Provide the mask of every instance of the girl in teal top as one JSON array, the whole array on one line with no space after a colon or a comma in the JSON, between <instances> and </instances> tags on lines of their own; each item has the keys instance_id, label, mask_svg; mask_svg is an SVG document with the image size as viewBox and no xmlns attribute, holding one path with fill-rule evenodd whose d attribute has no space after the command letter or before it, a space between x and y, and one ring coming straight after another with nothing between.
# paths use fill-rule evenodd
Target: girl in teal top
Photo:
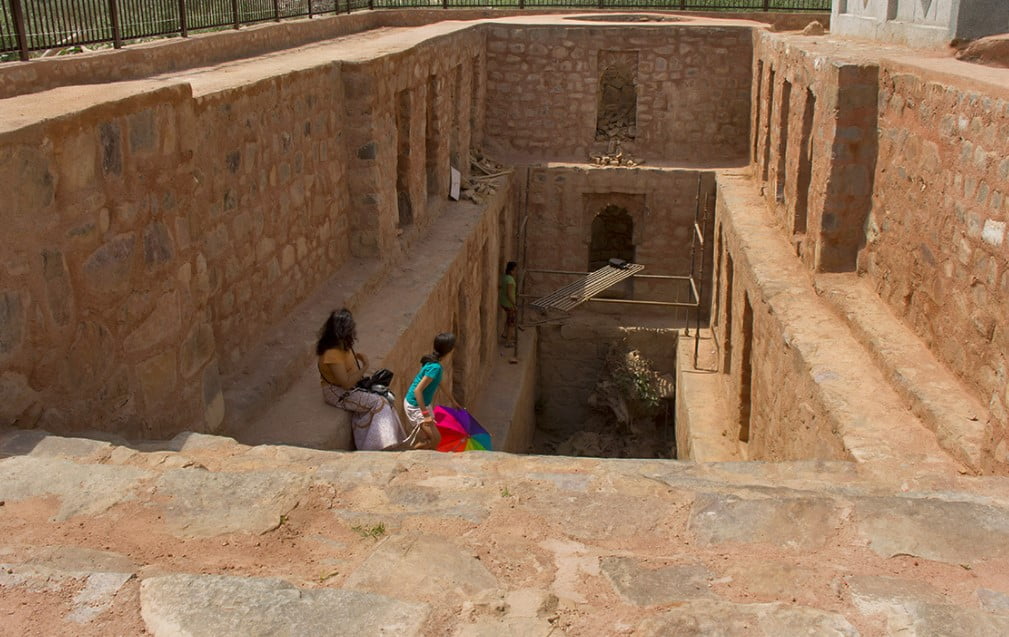
<instances>
[{"instance_id":1,"label":"girl in teal top","mask_svg":"<svg viewBox=\"0 0 1009 637\"><path fill-rule=\"evenodd\" d=\"M415 428L420 428L420 437L425 441L418 448L436 449L441 437L435 425L432 402L443 376L442 362L454 349L456 339L453 333L441 333L434 338L433 353L421 357L421 368L404 397L404 410L408 418Z\"/></svg>"}]
</instances>

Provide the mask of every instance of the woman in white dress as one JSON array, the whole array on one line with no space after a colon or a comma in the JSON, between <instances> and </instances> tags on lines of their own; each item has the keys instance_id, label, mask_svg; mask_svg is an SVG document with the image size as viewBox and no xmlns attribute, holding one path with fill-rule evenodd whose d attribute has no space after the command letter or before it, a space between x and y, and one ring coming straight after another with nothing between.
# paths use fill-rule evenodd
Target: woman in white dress
<instances>
[{"instance_id":1,"label":"woman in white dress","mask_svg":"<svg viewBox=\"0 0 1009 637\"><path fill-rule=\"evenodd\" d=\"M320 373L323 396L328 404L350 412L355 445L358 450L380 450L399 445L406 437L396 412L388 401L383 396L355 387L364 376L368 365L367 357L352 350L356 339L356 326L350 311L345 308L331 314L323 326L317 344L318 368Z\"/></svg>"}]
</instances>

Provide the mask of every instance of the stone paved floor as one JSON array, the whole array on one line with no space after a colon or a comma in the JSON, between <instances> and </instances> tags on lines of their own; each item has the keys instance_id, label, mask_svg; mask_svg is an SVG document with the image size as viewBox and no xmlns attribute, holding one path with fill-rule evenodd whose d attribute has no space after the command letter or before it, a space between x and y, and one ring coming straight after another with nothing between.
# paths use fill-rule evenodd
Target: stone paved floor
<instances>
[{"instance_id":1,"label":"stone paved floor","mask_svg":"<svg viewBox=\"0 0 1009 637\"><path fill-rule=\"evenodd\" d=\"M185 434L168 443L133 448L91 440L48 437L38 431L6 431L0 439L0 616L5 634L304 635L654 635L687 634L764 635L1009 635L1009 479L927 475L912 467L807 462L696 464L672 461L583 459L484 453L341 453L272 446L248 447L226 438Z\"/></svg>"}]
</instances>

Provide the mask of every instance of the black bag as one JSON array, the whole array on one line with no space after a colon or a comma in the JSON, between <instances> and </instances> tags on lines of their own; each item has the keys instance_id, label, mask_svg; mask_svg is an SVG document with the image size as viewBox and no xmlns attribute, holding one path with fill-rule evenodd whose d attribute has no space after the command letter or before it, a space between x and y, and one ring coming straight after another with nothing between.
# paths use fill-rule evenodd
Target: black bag
<instances>
[{"instance_id":1,"label":"black bag","mask_svg":"<svg viewBox=\"0 0 1009 637\"><path fill-rule=\"evenodd\" d=\"M357 388L377 393L385 393L393 378L393 372L387 369L383 368L374 372L372 375L364 377L356 383Z\"/></svg>"}]
</instances>

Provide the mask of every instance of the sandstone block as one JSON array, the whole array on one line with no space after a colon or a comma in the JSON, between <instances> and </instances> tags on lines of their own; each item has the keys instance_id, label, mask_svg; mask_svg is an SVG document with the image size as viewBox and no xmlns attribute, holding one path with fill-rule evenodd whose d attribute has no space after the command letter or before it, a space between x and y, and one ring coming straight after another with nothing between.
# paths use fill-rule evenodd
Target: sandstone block
<instances>
[{"instance_id":1,"label":"sandstone block","mask_svg":"<svg viewBox=\"0 0 1009 637\"><path fill-rule=\"evenodd\" d=\"M992 614L968 608L959 607L949 604L938 590L925 583L883 576L860 576L847 578L853 603L858 610L866 615L882 616L886 623L888 634L903 633L917 635L965 635L995 637L1006 634L1009 629L1009 616Z\"/></svg>"},{"instance_id":2,"label":"sandstone block","mask_svg":"<svg viewBox=\"0 0 1009 637\"><path fill-rule=\"evenodd\" d=\"M202 391L204 410L204 418L208 431L217 431L223 421L225 413L225 405L217 364L210 364L204 369L202 384Z\"/></svg>"},{"instance_id":3,"label":"sandstone block","mask_svg":"<svg viewBox=\"0 0 1009 637\"><path fill-rule=\"evenodd\" d=\"M102 465L85 465L61 459L20 456L6 459L0 465L0 499L8 502L40 497L55 496L60 499L60 507L53 520L62 521L77 515L97 515L103 513L116 504L133 499L135 490L144 478L149 477L150 473L133 467Z\"/></svg>"},{"instance_id":4,"label":"sandstone block","mask_svg":"<svg viewBox=\"0 0 1009 637\"><path fill-rule=\"evenodd\" d=\"M1002 592L982 588L977 590L977 596L983 609L989 612L1004 615L1009 615L1009 594Z\"/></svg>"},{"instance_id":5,"label":"sandstone block","mask_svg":"<svg viewBox=\"0 0 1009 637\"><path fill-rule=\"evenodd\" d=\"M145 229L143 235L145 264L150 267L166 263L170 261L173 256L172 241L167 229L164 224L159 221L152 224Z\"/></svg>"},{"instance_id":6,"label":"sandstone block","mask_svg":"<svg viewBox=\"0 0 1009 637\"><path fill-rule=\"evenodd\" d=\"M97 141L92 128L66 139L60 144L59 181L59 187L61 192L69 194L82 189L94 187L97 168Z\"/></svg>"},{"instance_id":7,"label":"sandstone block","mask_svg":"<svg viewBox=\"0 0 1009 637\"><path fill-rule=\"evenodd\" d=\"M62 360L59 382L62 388L75 392L84 392L97 389L112 368L115 360L115 344L109 331L104 325L89 321L78 324L72 344Z\"/></svg>"},{"instance_id":8,"label":"sandstone block","mask_svg":"<svg viewBox=\"0 0 1009 637\"><path fill-rule=\"evenodd\" d=\"M644 606L667 604L692 599L715 597L707 584L715 578L712 572L702 565L680 565L657 568L650 568L640 560L623 557L606 557L601 560L601 570L622 598L635 605Z\"/></svg>"},{"instance_id":9,"label":"sandstone block","mask_svg":"<svg viewBox=\"0 0 1009 637\"><path fill-rule=\"evenodd\" d=\"M205 323L200 323L191 330L183 343L180 356L180 363L182 375L186 378L192 377L213 356L216 346L213 331L210 325Z\"/></svg>"},{"instance_id":10,"label":"sandstone block","mask_svg":"<svg viewBox=\"0 0 1009 637\"><path fill-rule=\"evenodd\" d=\"M684 602L675 608L641 622L634 634L645 637L727 635L741 635L771 637L787 635L813 635L837 637L857 637L860 633L841 615L806 607L778 603L756 604L741 604L701 600Z\"/></svg>"},{"instance_id":11,"label":"sandstone block","mask_svg":"<svg viewBox=\"0 0 1009 637\"><path fill-rule=\"evenodd\" d=\"M281 523L281 518L296 506L307 483L305 476L280 471L228 473L189 469L178 469L165 472L156 483L156 492L166 498L163 506L166 512L165 519L171 532L180 537L210 537L222 534L241 532L260 534L273 530Z\"/></svg>"},{"instance_id":12,"label":"sandstone block","mask_svg":"<svg viewBox=\"0 0 1009 637\"><path fill-rule=\"evenodd\" d=\"M131 152L136 153L148 152L154 150L157 146L157 130L155 124L154 112L152 108L130 116L128 120L128 127Z\"/></svg>"},{"instance_id":13,"label":"sandstone block","mask_svg":"<svg viewBox=\"0 0 1009 637\"><path fill-rule=\"evenodd\" d=\"M958 564L1009 557L1009 510L967 501L951 501L929 498L915 498L880 497L861 499L855 509L859 534L868 541L870 549L886 558L900 553L953 564Z\"/></svg>"},{"instance_id":14,"label":"sandstone block","mask_svg":"<svg viewBox=\"0 0 1009 637\"><path fill-rule=\"evenodd\" d=\"M161 296L148 316L124 341L125 350L132 352L146 349L161 342L166 338L176 335L181 328L181 317L177 292L171 291Z\"/></svg>"},{"instance_id":15,"label":"sandstone block","mask_svg":"<svg viewBox=\"0 0 1009 637\"><path fill-rule=\"evenodd\" d=\"M19 291L5 290L0 293L0 360L4 359L21 347L23 341L25 328L25 311Z\"/></svg>"},{"instance_id":16,"label":"sandstone block","mask_svg":"<svg viewBox=\"0 0 1009 637\"><path fill-rule=\"evenodd\" d=\"M24 375L11 371L0 372L0 426L10 425L34 403L37 398L37 394L29 385L27 379ZM0 454L4 447L0 446Z\"/></svg>"},{"instance_id":17,"label":"sandstone block","mask_svg":"<svg viewBox=\"0 0 1009 637\"><path fill-rule=\"evenodd\" d=\"M118 123L110 122L106 122L99 127L99 137L102 149L102 161L103 171L108 175L122 175L122 154L121 131Z\"/></svg>"},{"instance_id":18,"label":"sandstone block","mask_svg":"<svg viewBox=\"0 0 1009 637\"><path fill-rule=\"evenodd\" d=\"M57 249L42 251L43 274L46 284L47 301L53 321L58 325L62 326L68 324L71 318L73 307L73 296L69 276L62 252Z\"/></svg>"},{"instance_id":19,"label":"sandstone block","mask_svg":"<svg viewBox=\"0 0 1009 637\"><path fill-rule=\"evenodd\" d=\"M39 220L33 214L49 206L54 200L54 178L50 171L48 159L39 148L19 146L0 150L0 183L10 185L9 194L10 198L0 206L0 223L5 228L19 228L28 229Z\"/></svg>"},{"instance_id":20,"label":"sandstone block","mask_svg":"<svg viewBox=\"0 0 1009 637\"><path fill-rule=\"evenodd\" d=\"M416 599L428 596L449 595L456 597L470 597L488 589L495 589L498 585L496 578L464 547L444 537L421 535L417 536L395 536L383 543L351 574L346 583L347 588L369 591L405 599Z\"/></svg>"},{"instance_id":21,"label":"sandstone block","mask_svg":"<svg viewBox=\"0 0 1009 637\"><path fill-rule=\"evenodd\" d=\"M104 244L92 253L85 261L83 269L85 280L89 287L98 292L109 292L124 291L129 288L134 256L136 234L131 232L119 235Z\"/></svg>"},{"instance_id":22,"label":"sandstone block","mask_svg":"<svg viewBox=\"0 0 1009 637\"><path fill-rule=\"evenodd\" d=\"M827 499L791 497L783 494L773 499L761 499L747 500L731 495L701 493L696 497L690 520L690 528L701 542L711 544L727 542L768 543L795 549L810 549L824 546L830 539L840 524L841 514L833 502Z\"/></svg>"},{"instance_id":23,"label":"sandstone block","mask_svg":"<svg viewBox=\"0 0 1009 637\"><path fill-rule=\"evenodd\" d=\"M194 575L171 575L145 579L141 586L141 612L147 629L156 637L215 637L219 635L264 635L315 636L400 635L407 637L421 634L421 628L429 613L428 605L403 602L359 591L324 589L299 589L281 579Z\"/></svg>"},{"instance_id":24,"label":"sandstone block","mask_svg":"<svg viewBox=\"0 0 1009 637\"><path fill-rule=\"evenodd\" d=\"M178 382L177 367L177 357L175 349L169 349L153 356L143 361L136 366L147 408L151 409L157 405L162 405L173 393Z\"/></svg>"}]
</instances>

